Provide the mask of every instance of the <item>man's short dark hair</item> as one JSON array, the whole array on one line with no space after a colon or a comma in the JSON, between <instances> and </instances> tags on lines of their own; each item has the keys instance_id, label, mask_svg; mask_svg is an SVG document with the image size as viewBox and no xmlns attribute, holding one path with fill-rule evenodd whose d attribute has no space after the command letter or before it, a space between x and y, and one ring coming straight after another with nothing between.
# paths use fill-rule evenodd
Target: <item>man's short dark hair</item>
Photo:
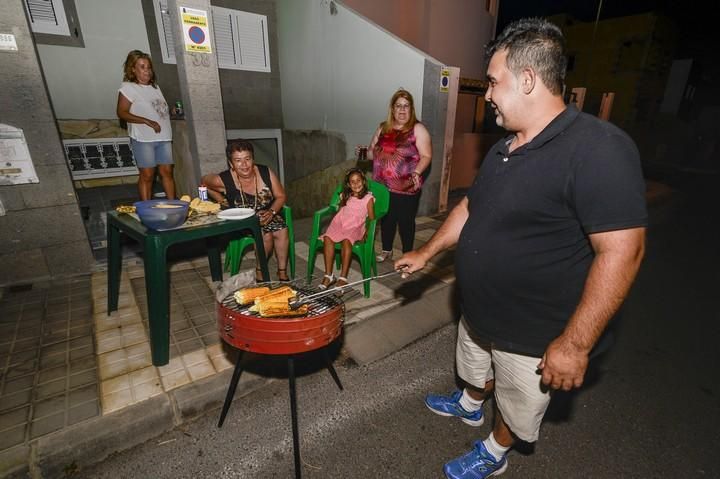
<instances>
[{"instance_id":1,"label":"man's short dark hair","mask_svg":"<svg viewBox=\"0 0 720 479\"><path fill-rule=\"evenodd\" d=\"M524 68L532 68L541 79L547 88L554 94L562 94L567 64L567 59L565 49L565 39L559 27L545 19L537 18L527 18L518 20L508 25L495 40L488 44L486 48L486 58L488 62L494 53L507 50L507 67L516 75L520 74Z\"/></svg>"}]
</instances>

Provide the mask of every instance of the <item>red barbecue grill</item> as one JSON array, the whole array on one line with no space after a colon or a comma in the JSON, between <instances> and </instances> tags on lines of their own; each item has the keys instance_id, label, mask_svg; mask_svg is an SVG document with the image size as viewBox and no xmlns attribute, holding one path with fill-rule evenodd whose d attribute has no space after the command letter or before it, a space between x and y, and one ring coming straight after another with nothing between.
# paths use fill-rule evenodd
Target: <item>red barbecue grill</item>
<instances>
[{"instance_id":1,"label":"red barbecue grill","mask_svg":"<svg viewBox=\"0 0 720 479\"><path fill-rule=\"evenodd\" d=\"M241 362L243 351L250 351L255 353L287 356L293 439L295 476L299 479L301 475L294 365L294 355L320 349L328 345L340 335L345 311L343 300L334 295L330 295L314 298L308 301L308 313L303 316L264 318L257 313L249 311L250 305L239 306L231 294L217 303L218 327L222 340L241 351L237 361L220 416L218 427L222 426L233 398L242 371ZM343 388L326 350L322 349L322 354L330 374L341 391ZM298 297L307 297L317 291L292 284L292 288L298 291ZM264 283L272 289L287 283Z\"/></svg>"},{"instance_id":2,"label":"red barbecue grill","mask_svg":"<svg viewBox=\"0 0 720 479\"><path fill-rule=\"evenodd\" d=\"M308 313L303 316L264 318L257 313L248 310L251 305L239 306L231 294L217 305L218 317L218 326L222 339L232 346L242 350L263 354L278 354L282 355L295 354L314 350L326 346L340 335L342 321L344 317L344 303L336 296L330 295L313 299L308 303ZM306 288L292 286L301 296L308 296L315 292Z\"/></svg>"}]
</instances>

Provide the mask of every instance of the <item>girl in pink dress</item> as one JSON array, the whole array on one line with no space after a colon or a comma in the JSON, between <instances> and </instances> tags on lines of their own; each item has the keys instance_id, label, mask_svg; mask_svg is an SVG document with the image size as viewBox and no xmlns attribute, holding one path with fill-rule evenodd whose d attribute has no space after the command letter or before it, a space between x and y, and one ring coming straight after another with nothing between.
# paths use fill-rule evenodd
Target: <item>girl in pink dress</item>
<instances>
[{"instance_id":1,"label":"girl in pink dress","mask_svg":"<svg viewBox=\"0 0 720 479\"><path fill-rule=\"evenodd\" d=\"M324 289L337 281L337 286L342 286L348 283L347 278L352 256L352 244L364 238L366 231L366 218L374 219L374 200L372 193L368 191L367 179L361 170L353 168L345 176L344 185L338 206L339 210L333 218L322 238L324 245L324 253L325 273L319 288ZM341 273L336 279L333 273L333 261L335 253L335 247L337 243L341 244Z\"/></svg>"}]
</instances>

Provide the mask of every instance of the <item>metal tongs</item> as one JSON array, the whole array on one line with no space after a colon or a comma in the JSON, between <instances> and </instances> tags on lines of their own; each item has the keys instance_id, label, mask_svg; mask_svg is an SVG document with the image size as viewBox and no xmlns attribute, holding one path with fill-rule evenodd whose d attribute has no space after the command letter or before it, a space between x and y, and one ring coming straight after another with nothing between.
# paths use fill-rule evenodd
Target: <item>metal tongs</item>
<instances>
[{"instance_id":1,"label":"metal tongs","mask_svg":"<svg viewBox=\"0 0 720 479\"><path fill-rule=\"evenodd\" d=\"M344 289L364 283L368 281L375 280L397 274L403 273L405 268L394 270L387 273L366 278L340 286L329 288L317 293L302 297L288 303L291 310L296 309L302 305L321 297L343 291Z\"/></svg>"}]
</instances>

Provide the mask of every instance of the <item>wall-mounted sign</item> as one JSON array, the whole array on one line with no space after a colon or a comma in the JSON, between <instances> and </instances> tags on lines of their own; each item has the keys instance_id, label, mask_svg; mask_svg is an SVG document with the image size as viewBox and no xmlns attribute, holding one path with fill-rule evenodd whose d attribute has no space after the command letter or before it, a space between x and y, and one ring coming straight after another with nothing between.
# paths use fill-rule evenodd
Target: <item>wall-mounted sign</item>
<instances>
[{"instance_id":1,"label":"wall-mounted sign","mask_svg":"<svg viewBox=\"0 0 720 479\"><path fill-rule=\"evenodd\" d=\"M0 186L33 183L40 183L33 165L24 135L22 130L6 124L0 124Z\"/></svg>"},{"instance_id":2,"label":"wall-mounted sign","mask_svg":"<svg viewBox=\"0 0 720 479\"><path fill-rule=\"evenodd\" d=\"M14 34L6 34L0 33L0 51L16 51L18 50Z\"/></svg>"},{"instance_id":3,"label":"wall-mounted sign","mask_svg":"<svg viewBox=\"0 0 720 479\"><path fill-rule=\"evenodd\" d=\"M209 34L207 11L203 10L199 10L185 7L180 7L180 11L184 35L185 50L191 52L212 53Z\"/></svg>"},{"instance_id":4,"label":"wall-mounted sign","mask_svg":"<svg viewBox=\"0 0 720 479\"><path fill-rule=\"evenodd\" d=\"M448 69L446 68L441 68L440 81L440 91L446 93L449 91L450 73Z\"/></svg>"}]
</instances>

